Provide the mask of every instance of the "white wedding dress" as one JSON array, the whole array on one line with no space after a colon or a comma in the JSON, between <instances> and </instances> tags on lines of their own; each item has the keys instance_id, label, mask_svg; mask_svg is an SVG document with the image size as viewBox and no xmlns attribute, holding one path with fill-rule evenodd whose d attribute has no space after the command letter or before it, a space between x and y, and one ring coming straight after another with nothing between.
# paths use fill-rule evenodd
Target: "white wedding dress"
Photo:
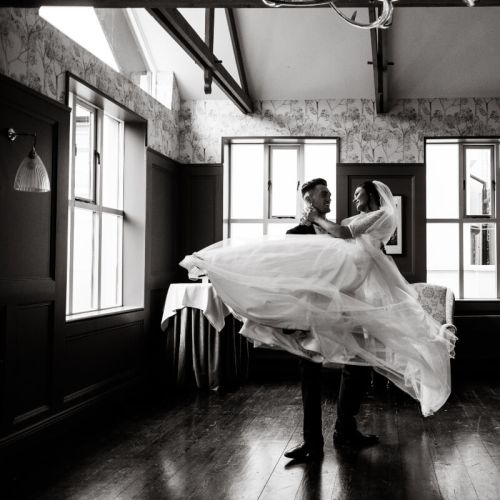
<instances>
[{"instance_id":1,"label":"white wedding dress","mask_svg":"<svg viewBox=\"0 0 500 500\"><path fill-rule=\"evenodd\" d=\"M208 275L219 296L244 323L241 333L257 344L282 349L314 361L324 363L369 365L419 401L424 416L431 415L444 404L450 393L450 359L456 338L452 334L440 333L440 325L422 309L416 298L416 293L399 272L393 260L381 251L381 244L386 243L394 231L396 220L394 200L387 186L375 181L382 201L380 210L360 214L342 222L350 228L353 238L348 240L334 238L329 235L288 235L280 239L263 238L257 241L225 240L186 257L180 264L189 271L190 278L195 279ZM295 331L292 335L282 329Z\"/></svg>"}]
</instances>

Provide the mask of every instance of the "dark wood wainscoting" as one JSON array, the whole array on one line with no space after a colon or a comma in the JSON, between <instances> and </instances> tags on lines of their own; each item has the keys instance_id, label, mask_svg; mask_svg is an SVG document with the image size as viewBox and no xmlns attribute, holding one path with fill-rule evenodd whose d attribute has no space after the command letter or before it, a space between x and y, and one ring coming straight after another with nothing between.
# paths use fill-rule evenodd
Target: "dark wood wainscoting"
<instances>
[{"instance_id":1,"label":"dark wood wainscoting","mask_svg":"<svg viewBox=\"0 0 500 500\"><path fill-rule=\"evenodd\" d=\"M66 322L67 234L70 109L29 89L6 77L0 76L0 209L3 217L0 230L0 409L1 413L0 454L15 449L24 438L36 434L78 411L123 392L131 395L130 389L146 378L149 304L145 299L145 307L124 313ZM19 136L13 144L7 139L6 130L11 127L20 132L37 132L37 150L49 173L51 188L50 193L30 193L14 191L13 185L18 165L31 149L31 138Z\"/></svg>"},{"instance_id":2,"label":"dark wood wainscoting","mask_svg":"<svg viewBox=\"0 0 500 500\"><path fill-rule=\"evenodd\" d=\"M150 333L151 350L151 365L153 369L152 385L158 387L164 387L165 365L165 349L167 345L164 332L160 328L164 302L170 283L184 281L183 271L178 264L182 258L184 245L181 236L181 229L184 222L184 211L182 207L182 189L181 172L182 166L176 162L148 148L147 155L147 213L146 234L148 251L146 261L147 270L146 277L146 287L150 305L150 311L147 328Z\"/></svg>"},{"instance_id":3,"label":"dark wood wainscoting","mask_svg":"<svg viewBox=\"0 0 500 500\"><path fill-rule=\"evenodd\" d=\"M61 354L63 350L65 317L67 206L68 174L69 108L29 90L6 77L0 77L0 210L2 217L0 228L0 295L2 362L0 368L2 375L0 448L2 444L2 437L57 413L63 406L59 382L62 378ZM6 130L13 127L17 132L37 133L37 151L47 169L51 184L51 191L46 193L15 192L13 185L18 166L31 149L32 137L19 136L12 144L7 138Z\"/></svg>"},{"instance_id":4,"label":"dark wood wainscoting","mask_svg":"<svg viewBox=\"0 0 500 500\"><path fill-rule=\"evenodd\" d=\"M185 243L184 253L188 254L201 249L215 242L222 240L223 236L223 168L221 164L211 165L186 165L182 166L183 184L183 205L185 209L185 217L183 225L183 239Z\"/></svg>"},{"instance_id":5,"label":"dark wood wainscoting","mask_svg":"<svg viewBox=\"0 0 500 500\"><path fill-rule=\"evenodd\" d=\"M390 188L394 195L402 195L402 255L392 255L401 273L409 282L426 282L426 220L425 165L421 164L353 164L339 163L337 170L337 217L339 221L345 218L357 214L352 201L354 192L357 186L368 180L378 180L385 183Z\"/></svg>"}]
</instances>

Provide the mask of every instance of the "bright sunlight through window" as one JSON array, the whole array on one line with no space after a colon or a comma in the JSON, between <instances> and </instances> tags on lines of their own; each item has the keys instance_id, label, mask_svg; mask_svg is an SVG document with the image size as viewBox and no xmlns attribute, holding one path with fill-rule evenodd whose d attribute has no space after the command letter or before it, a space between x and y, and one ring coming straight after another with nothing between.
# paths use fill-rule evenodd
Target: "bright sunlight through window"
<instances>
[{"instance_id":1,"label":"bright sunlight through window","mask_svg":"<svg viewBox=\"0 0 500 500\"><path fill-rule=\"evenodd\" d=\"M38 14L59 30L107 64L118 72L120 71L103 31L93 7L41 7Z\"/></svg>"}]
</instances>

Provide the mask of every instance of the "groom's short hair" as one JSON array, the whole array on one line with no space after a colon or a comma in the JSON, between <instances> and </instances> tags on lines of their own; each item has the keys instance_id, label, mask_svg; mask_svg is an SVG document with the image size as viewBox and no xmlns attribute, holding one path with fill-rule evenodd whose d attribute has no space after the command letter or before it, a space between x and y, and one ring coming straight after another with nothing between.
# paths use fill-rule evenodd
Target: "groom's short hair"
<instances>
[{"instance_id":1,"label":"groom's short hair","mask_svg":"<svg viewBox=\"0 0 500 500\"><path fill-rule=\"evenodd\" d=\"M301 190L302 197L304 197L306 193L308 193L312 191L317 185L322 185L327 186L327 182L325 179L321 178L316 178L307 182L302 185Z\"/></svg>"}]
</instances>

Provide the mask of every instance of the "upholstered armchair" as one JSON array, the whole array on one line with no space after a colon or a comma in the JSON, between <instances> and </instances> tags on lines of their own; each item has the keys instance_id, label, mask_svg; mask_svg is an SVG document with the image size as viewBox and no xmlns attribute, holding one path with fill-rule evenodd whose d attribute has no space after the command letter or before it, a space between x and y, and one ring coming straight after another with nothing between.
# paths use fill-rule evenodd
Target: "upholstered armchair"
<instances>
[{"instance_id":1,"label":"upholstered armchair","mask_svg":"<svg viewBox=\"0 0 500 500\"><path fill-rule=\"evenodd\" d=\"M455 301L454 294L452 290L444 286L425 283L415 283L411 285L418 294L418 300L424 310L434 318L437 322L441 324L440 333L445 337L449 337L450 333L456 336L456 328L453 324L453 317ZM388 379L385 387L390 388L392 384ZM372 388L374 384L373 375L372 375Z\"/></svg>"},{"instance_id":2,"label":"upholstered armchair","mask_svg":"<svg viewBox=\"0 0 500 500\"><path fill-rule=\"evenodd\" d=\"M418 293L418 299L424 310L432 316L437 321L442 325L440 330L445 337L447 332L456 335L456 328L453 324L453 318L455 298L452 290L443 286L425 283L416 283L412 285Z\"/></svg>"}]
</instances>

